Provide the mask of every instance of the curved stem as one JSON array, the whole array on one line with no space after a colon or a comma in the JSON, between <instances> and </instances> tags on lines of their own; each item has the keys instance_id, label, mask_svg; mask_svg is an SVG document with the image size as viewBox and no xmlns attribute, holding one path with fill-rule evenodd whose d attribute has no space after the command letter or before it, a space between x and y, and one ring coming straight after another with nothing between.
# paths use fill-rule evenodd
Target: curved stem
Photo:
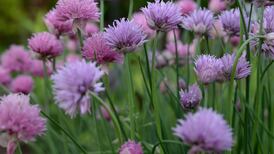
<instances>
[{"instance_id":1,"label":"curved stem","mask_svg":"<svg viewBox=\"0 0 274 154\"><path fill-rule=\"evenodd\" d=\"M46 117L49 121L57 127L69 138L70 138L70 140L83 152L81 153L87 154L86 150L69 134L61 125L52 118L44 112L42 111L41 110L41 114Z\"/></svg>"},{"instance_id":2,"label":"curved stem","mask_svg":"<svg viewBox=\"0 0 274 154\"><path fill-rule=\"evenodd\" d=\"M274 60L272 60L266 67L263 72L261 76L260 81L262 82L263 79L267 71L271 66L273 64Z\"/></svg>"}]
</instances>

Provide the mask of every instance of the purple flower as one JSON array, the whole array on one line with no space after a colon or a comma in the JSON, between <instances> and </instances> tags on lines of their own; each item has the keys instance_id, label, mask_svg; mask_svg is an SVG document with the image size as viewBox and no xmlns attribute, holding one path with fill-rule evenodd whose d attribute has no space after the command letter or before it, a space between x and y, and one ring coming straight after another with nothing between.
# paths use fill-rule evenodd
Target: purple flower
<instances>
[{"instance_id":1,"label":"purple flower","mask_svg":"<svg viewBox=\"0 0 274 154\"><path fill-rule=\"evenodd\" d=\"M133 16L133 20L132 18L133 22L136 22L134 23L139 24L142 28L143 32L150 38L154 37L156 35L156 31L151 29L148 25L146 21L146 20L145 16L143 12L137 12L139 13L135 13Z\"/></svg>"},{"instance_id":2,"label":"purple flower","mask_svg":"<svg viewBox=\"0 0 274 154\"><path fill-rule=\"evenodd\" d=\"M4 133L8 135L10 140L16 140L23 141L25 142L34 140L34 138L38 135L42 135L46 129L46 120L39 115L40 111L40 108L36 105L31 105L29 101L29 96L21 94L10 94L2 97L0 101L0 128L1 134Z\"/></svg>"},{"instance_id":3,"label":"purple flower","mask_svg":"<svg viewBox=\"0 0 274 154\"><path fill-rule=\"evenodd\" d=\"M58 0L56 8L57 14L59 17L61 21L66 21L73 20L73 23L76 24L77 28L83 28L88 21L98 21L100 16L99 10L97 6L97 3L92 0Z\"/></svg>"},{"instance_id":4,"label":"purple flower","mask_svg":"<svg viewBox=\"0 0 274 154\"><path fill-rule=\"evenodd\" d=\"M73 26L72 20L64 21L60 21L60 20L56 13L56 9L54 9L50 11L45 15L44 20L45 23L49 31L57 36L62 35L60 34L71 32L72 30L72 24Z\"/></svg>"},{"instance_id":5,"label":"purple flower","mask_svg":"<svg viewBox=\"0 0 274 154\"><path fill-rule=\"evenodd\" d=\"M166 2L158 0L154 0L156 1L153 3L148 2L148 6L144 8L141 9L143 12L147 20L147 24L153 29L155 30L167 32L171 30L176 29L179 24L181 23L182 19L180 8L175 4L171 2Z\"/></svg>"},{"instance_id":6,"label":"purple flower","mask_svg":"<svg viewBox=\"0 0 274 154\"><path fill-rule=\"evenodd\" d=\"M204 9L198 9L200 10L195 10L194 12L187 16L186 16L183 18L182 27L190 31L192 31L199 35L207 34L213 27L214 22L214 18L213 14L210 10Z\"/></svg>"},{"instance_id":7,"label":"purple flower","mask_svg":"<svg viewBox=\"0 0 274 154\"><path fill-rule=\"evenodd\" d=\"M94 34L98 32L99 32L99 30L98 26L94 23L87 23L85 27L85 35L86 37L90 37Z\"/></svg>"},{"instance_id":8,"label":"purple flower","mask_svg":"<svg viewBox=\"0 0 274 154\"><path fill-rule=\"evenodd\" d=\"M1 58L1 62L3 67L12 72L27 72L30 70L31 66L31 56L29 52L25 50L23 46L15 45L11 45L9 49L5 51Z\"/></svg>"},{"instance_id":9,"label":"purple flower","mask_svg":"<svg viewBox=\"0 0 274 154\"><path fill-rule=\"evenodd\" d=\"M138 143L134 141L128 140L130 141L128 141L122 145L119 151L119 154L143 154L143 152L141 144Z\"/></svg>"},{"instance_id":10,"label":"purple flower","mask_svg":"<svg viewBox=\"0 0 274 154\"><path fill-rule=\"evenodd\" d=\"M274 32L274 6L268 6L264 11L264 19L263 24L264 24L263 26L265 33L270 33Z\"/></svg>"},{"instance_id":11,"label":"purple flower","mask_svg":"<svg viewBox=\"0 0 274 154\"><path fill-rule=\"evenodd\" d=\"M214 82L216 80L218 73L216 70L219 70L220 68L219 64L217 60L214 56L208 55L201 55L196 59L195 64L195 71L199 81L203 83L204 84L208 84Z\"/></svg>"},{"instance_id":12,"label":"purple flower","mask_svg":"<svg viewBox=\"0 0 274 154\"><path fill-rule=\"evenodd\" d=\"M181 104L184 109L192 109L197 107L202 99L202 93L198 85L197 84L193 84L195 85L190 86L188 90L183 90L180 92L180 96L181 98L180 97Z\"/></svg>"},{"instance_id":13,"label":"purple flower","mask_svg":"<svg viewBox=\"0 0 274 154\"><path fill-rule=\"evenodd\" d=\"M83 60L79 61L68 63L63 67L57 71L57 73L52 75L54 93L54 97L56 101L60 108L65 109L66 113L73 117L79 112L83 114L90 112L90 96L89 92L97 93L104 90L101 82L98 82L103 75L103 73L100 68L96 67L96 63L88 63Z\"/></svg>"},{"instance_id":14,"label":"purple flower","mask_svg":"<svg viewBox=\"0 0 274 154\"><path fill-rule=\"evenodd\" d=\"M95 33L97 34L93 34L93 36L89 38L84 42L83 51L82 53L83 55L86 59L95 61L99 63L100 64L114 62L122 63L123 61L123 55L113 50L107 43L105 38L104 38L102 33Z\"/></svg>"},{"instance_id":15,"label":"purple flower","mask_svg":"<svg viewBox=\"0 0 274 154\"><path fill-rule=\"evenodd\" d=\"M188 145L192 146L191 151L201 152L202 151L219 153L225 150L230 150L233 144L232 131L227 123L222 116L211 109L201 108L195 113L191 113L187 114L184 120L182 119L178 121L180 123L173 130L176 136L182 139Z\"/></svg>"},{"instance_id":16,"label":"purple flower","mask_svg":"<svg viewBox=\"0 0 274 154\"><path fill-rule=\"evenodd\" d=\"M28 40L29 48L34 52L38 54L42 57L40 58L50 58L58 56L63 53L63 46L60 40L58 40L56 36L50 33L46 32L39 32L41 33L36 33Z\"/></svg>"},{"instance_id":17,"label":"purple flower","mask_svg":"<svg viewBox=\"0 0 274 154\"><path fill-rule=\"evenodd\" d=\"M17 76L11 83L11 91L14 93L18 93L29 94L32 90L33 86L33 82L32 77L25 75L19 75L21 76Z\"/></svg>"},{"instance_id":18,"label":"purple flower","mask_svg":"<svg viewBox=\"0 0 274 154\"><path fill-rule=\"evenodd\" d=\"M233 36L239 36L240 30L240 19L241 21L240 13L239 9L233 9L226 11L222 12L222 13L219 17L220 20L222 24L223 28L224 32L225 30L226 35L230 37Z\"/></svg>"},{"instance_id":19,"label":"purple flower","mask_svg":"<svg viewBox=\"0 0 274 154\"><path fill-rule=\"evenodd\" d=\"M104 30L106 30L104 36L108 44L113 48L119 51L124 52L129 52L133 51L138 47L142 45L145 41L146 37L147 36L143 33L142 28L140 25L138 25L132 21L127 20L123 18L120 20L115 20L113 24L113 26L110 26Z\"/></svg>"},{"instance_id":20,"label":"purple flower","mask_svg":"<svg viewBox=\"0 0 274 154\"><path fill-rule=\"evenodd\" d=\"M31 70L30 70L33 76L39 77L43 77L44 75L43 61L35 59L36 60L32 60L32 65ZM51 66L48 62L46 65L47 67L48 75L51 75L53 71Z\"/></svg>"},{"instance_id":21,"label":"purple flower","mask_svg":"<svg viewBox=\"0 0 274 154\"><path fill-rule=\"evenodd\" d=\"M10 74L8 70L1 66L0 67L0 86L1 84L5 86L9 84L11 80L11 78Z\"/></svg>"},{"instance_id":22,"label":"purple flower","mask_svg":"<svg viewBox=\"0 0 274 154\"><path fill-rule=\"evenodd\" d=\"M221 67L219 68L221 68L219 73L222 73L218 76L225 78L222 80L230 80L232 72L234 61L235 63L235 58L236 58L235 54L225 54L220 60L221 63L219 63ZM238 80L246 77L250 75L251 71L251 68L249 62L246 60L245 55L244 53L240 58L237 65L236 69L235 78L236 79Z\"/></svg>"},{"instance_id":23,"label":"purple flower","mask_svg":"<svg viewBox=\"0 0 274 154\"><path fill-rule=\"evenodd\" d=\"M197 9L197 3L196 5L195 1L191 0L180 0L177 5L180 7L181 14L184 16L191 14L193 11Z\"/></svg>"}]
</instances>

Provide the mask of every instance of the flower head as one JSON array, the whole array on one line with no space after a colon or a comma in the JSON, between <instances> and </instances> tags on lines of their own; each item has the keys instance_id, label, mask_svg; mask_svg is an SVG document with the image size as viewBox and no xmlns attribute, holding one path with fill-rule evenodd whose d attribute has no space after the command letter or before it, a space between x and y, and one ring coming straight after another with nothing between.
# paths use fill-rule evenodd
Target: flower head
<instances>
[{"instance_id":1,"label":"flower head","mask_svg":"<svg viewBox=\"0 0 274 154\"><path fill-rule=\"evenodd\" d=\"M113 26L110 26L104 30L106 30L104 36L107 42L112 48L122 52L129 52L133 51L138 47L140 46L145 42L146 36L143 32L141 26L136 24L135 22L127 20L123 18L120 20L115 20L113 24Z\"/></svg>"},{"instance_id":2,"label":"flower head","mask_svg":"<svg viewBox=\"0 0 274 154\"><path fill-rule=\"evenodd\" d=\"M98 32L99 32L99 30L98 26L94 23L87 23L85 27L85 35L86 37L90 37L94 34Z\"/></svg>"},{"instance_id":3,"label":"flower head","mask_svg":"<svg viewBox=\"0 0 274 154\"><path fill-rule=\"evenodd\" d=\"M142 146L138 143L134 141L128 140L130 141L128 141L122 145L119 151L119 154L143 154Z\"/></svg>"},{"instance_id":4,"label":"flower head","mask_svg":"<svg viewBox=\"0 0 274 154\"><path fill-rule=\"evenodd\" d=\"M235 61L236 55L234 54L225 54L220 60L221 64L220 62L219 65L221 69L219 77L224 77L224 80L230 80L231 75L232 73L233 65ZM250 75L251 71L251 68L249 62L246 60L245 55L244 53L240 58L237 65L236 70L235 79L239 80L240 79L244 78Z\"/></svg>"},{"instance_id":5,"label":"flower head","mask_svg":"<svg viewBox=\"0 0 274 154\"><path fill-rule=\"evenodd\" d=\"M36 60L32 60L32 66L30 70L30 72L31 72L33 76L42 77L44 76L44 70L43 61L35 59ZM53 71L51 66L48 62L46 65L48 73L47 75L51 75Z\"/></svg>"},{"instance_id":6,"label":"flower head","mask_svg":"<svg viewBox=\"0 0 274 154\"><path fill-rule=\"evenodd\" d=\"M230 150L233 144L232 131L228 124L226 122L221 115L212 110L212 109L201 108L195 113L190 113L186 115L185 119L183 119L179 120L179 124L173 129L176 136L180 137L185 143L193 147L191 150L197 149L200 149L201 151L212 152L221 152L225 150Z\"/></svg>"},{"instance_id":7,"label":"flower head","mask_svg":"<svg viewBox=\"0 0 274 154\"><path fill-rule=\"evenodd\" d=\"M25 75L19 75L21 76L17 76L11 83L11 91L14 93L18 93L29 94L32 90L33 86L33 82L32 77Z\"/></svg>"},{"instance_id":8,"label":"flower head","mask_svg":"<svg viewBox=\"0 0 274 154\"><path fill-rule=\"evenodd\" d=\"M25 142L34 140L35 136L42 135L46 129L46 120L39 115L40 111L39 107L36 105L31 105L29 101L29 96L21 94L10 94L2 97L0 101L0 128L1 132L7 133L7 134L11 140L16 140L23 141Z\"/></svg>"},{"instance_id":9,"label":"flower head","mask_svg":"<svg viewBox=\"0 0 274 154\"><path fill-rule=\"evenodd\" d=\"M2 66L8 70L12 72L16 71L17 72L28 72L31 67L31 56L29 52L25 50L23 46L15 45L11 45L9 49L2 55L1 60Z\"/></svg>"},{"instance_id":10,"label":"flower head","mask_svg":"<svg viewBox=\"0 0 274 154\"><path fill-rule=\"evenodd\" d=\"M75 26L80 26L77 28L83 28L88 21L98 21L100 16L99 10L97 6L97 3L92 0L59 0L57 3L56 10L59 17L61 21L66 21L73 20L73 23L77 25Z\"/></svg>"},{"instance_id":11,"label":"flower head","mask_svg":"<svg viewBox=\"0 0 274 154\"><path fill-rule=\"evenodd\" d=\"M195 85L190 86L188 90L182 90L180 93L181 99L180 99L182 107L185 109L192 109L197 107L202 99L202 93L198 85L197 84L193 84Z\"/></svg>"},{"instance_id":12,"label":"flower head","mask_svg":"<svg viewBox=\"0 0 274 154\"><path fill-rule=\"evenodd\" d=\"M60 34L71 32L72 30L72 24L73 26L72 20L62 21L60 21L60 20L56 13L56 9L54 9L50 11L45 15L44 20L45 23L49 31L57 36L62 35Z\"/></svg>"},{"instance_id":13,"label":"flower head","mask_svg":"<svg viewBox=\"0 0 274 154\"><path fill-rule=\"evenodd\" d=\"M223 0L210 0L209 5L210 6L208 6L210 10L217 13L222 11L226 9L227 5L227 2Z\"/></svg>"},{"instance_id":14,"label":"flower head","mask_svg":"<svg viewBox=\"0 0 274 154\"><path fill-rule=\"evenodd\" d=\"M85 58L89 60L95 60L100 64L114 62L122 63L123 59L123 58L122 54L118 53L118 52L113 50L107 43L105 38L104 38L102 33L95 33L97 34L93 34L93 36L89 38L84 42L83 51L82 53Z\"/></svg>"},{"instance_id":15,"label":"flower head","mask_svg":"<svg viewBox=\"0 0 274 154\"><path fill-rule=\"evenodd\" d=\"M10 83L11 79L11 78L10 74L8 70L1 66L0 67L0 86L1 84L4 85L8 85Z\"/></svg>"},{"instance_id":16,"label":"flower head","mask_svg":"<svg viewBox=\"0 0 274 154\"><path fill-rule=\"evenodd\" d=\"M83 114L90 112L90 96L89 92L97 93L104 90L101 82L98 82L103 75L103 72L97 67L95 63L86 62L84 60L68 63L63 67L57 71L57 73L52 75L54 93L54 97L56 101L60 108L65 109L66 113L73 117L79 112Z\"/></svg>"},{"instance_id":17,"label":"flower head","mask_svg":"<svg viewBox=\"0 0 274 154\"><path fill-rule=\"evenodd\" d=\"M213 13L209 10L203 9L200 9L196 10L192 13L189 15L184 17L183 19L182 26L186 29L190 31L192 31L199 35L202 35L207 33L213 28L214 18Z\"/></svg>"},{"instance_id":18,"label":"flower head","mask_svg":"<svg viewBox=\"0 0 274 154\"><path fill-rule=\"evenodd\" d=\"M156 35L156 31L151 29L148 25L146 21L146 19L144 13L140 12L137 12L139 13L135 13L133 16L133 20L132 18L133 22L136 22L134 23L139 24L142 28L143 32L150 38L154 37Z\"/></svg>"},{"instance_id":19,"label":"flower head","mask_svg":"<svg viewBox=\"0 0 274 154\"><path fill-rule=\"evenodd\" d=\"M178 5L180 9L182 15L185 16L190 14L195 10L197 9L197 4L192 0L180 0L178 3Z\"/></svg>"},{"instance_id":20,"label":"flower head","mask_svg":"<svg viewBox=\"0 0 274 154\"><path fill-rule=\"evenodd\" d=\"M43 58L49 58L59 56L63 51L63 46L60 40L58 40L56 36L50 33L46 32L41 32L35 34L28 40L29 48L34 52L38 54Z\"/></svg>"},{"instance_id":21,"label":"flower head","mask_svg":"<svg viewBox=\"0 0 274 154\"><path fill-rule=\"evenodd\" d=\"M208 84L214 82L216 80L218 73L219 72L215 71L221 69L218 67L220 67L217 60L214 56L208 55L202 55L198 57L195 62L195 70L196 74L198 77L199 81L205 84Z\"/></svg>"},{"instance_id":22,"label":"flower head","mask_svg":"<svg viewBox=\"0 0 274 154\"><path fill-rule=\"evenodd\" d=\"M241 21L240 13L239 9L230 9L232 10L228 10L223 12L222 13L219 17L220 20L222 24L224 30L227 36L231 37L232 36L239 36L240 30L240 19Z\"/></svg>"},{"instance_id":23,"label":"flower head","mask_svg":"<svg viewBox=\"0 0 274 154\"><path fill-rule=\"evenodd\" d=\"M148 2L148 3L147 7L141 9L143 12L147 20L147 23L151 29L157 30L160 31L164 31L166 32L177 28L177 27L181 22L182 18L181 14L180 9L177 5L171 2L166 2L158 0L154 0L156 1L154 3Z\"/></svg>"}]
</instances>

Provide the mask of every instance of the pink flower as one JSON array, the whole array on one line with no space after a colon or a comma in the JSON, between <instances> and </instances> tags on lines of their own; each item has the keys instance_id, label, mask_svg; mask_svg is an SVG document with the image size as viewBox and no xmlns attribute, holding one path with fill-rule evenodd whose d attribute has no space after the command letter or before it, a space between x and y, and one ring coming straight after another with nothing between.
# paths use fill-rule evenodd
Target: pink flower
<instances>
[{"instance_id":1,"label":"pink flower","mask_svg":"<svg viewBox=\"0 0 274 154\"><path fill-rule=\"evenodd\" d=\"M213 27L210 31L209 35L213 38L221 38L225 36L225 33L223 29L222 22L219 20L215 20L213 26Z\"/></svg>"},{"instance_id":2,"label":"pink flower","mask_svg":"<svg viewBox=\"0 0 274 154\"><path fill-rule=\"evenodd\" d=\"M86 37L90 37L95 33L99 32L99 30L98 26L94 23L87 23L85 27L85 35Z\"/></svg>"},{"instance_id":3,"label":"pink flower","mask_svg":"<svg viewBox=\"0 0 274 154\"><path fill-rule=\"evenodd\" d=\"M180 41L177 40L177 48L178 54L180 58L186 58L188 56L193 56L195 53L195 49L193 45L190 45L184 44ZM174 55L176 55L176 46L175 42L169 42L166 46L167 51L171 52Z\"/></svg>"},{"instance_id":4,"label":"pink flower","mask_svg":"<svg viewBox=\"0 0 274 154\"><path fill-rule=\"evenodd\" d=\"M142 12L137 12L139 13L135 13L133 16L133 20L132 18L133 22L134 22L140 25L142 28L145 34L150 38L154 37L156 35L156 31L151 29L147 24L147 22L145 16Z\"/></svg>"},{"instance_id":5,"label":"pink flower","mask_svg":"<svg viewBox=\"0 0 274 154\"><path fill-rule=\"evenodd\" d=\"M210 0L209 5L210 6L208 6L211 11L218 13L226 9L227 5L225 0Z\"/></svg>"},{"instance_id":6,"label":"pink flower","mask_svg":"<svg viewBox=\"0 0 274 154\"><path fill-rule=\"evenodd\" d=\"M83 57L87 58L86 59L98 62L100 64L114 62L122 63L123 62L123 58L122 54L118 53L118 52L113 50L107 43L105 38L104 38L102 33L98 33L96 34L95 34L91 37L87 39L84 43L83 50Z\"/></svg>"},{"instance_id":7,"label":"pink flower","mask_svg":"<svg viewBox=\"0 0 274 154\"><path fill-rule=\"evenodd\" d=\"M33 76L42 77L44 76L44 69L43 62L40 60L35 59L35 60L32 61L32 63L31 72ZM48 63L46 64L47 66L48 75L52 74L53 71L51 65Z\"/></svg>"},{"instance_id":8,"label":"pink flower","mask_svg":"<svg viewBox=\"0 0 274 154\"><path fill-rule=\"evenodd\" d=\"M31 58L30 53L25 50L23 46L15 45L11 45L9 49L5 51L1 58L2 66L8 70L12 72L27 72L30 70L31 64Z\"/></svg>"},{"instance_id":9,"label":"pink flower","mask_svg":"<svg viewBox=\"0 0 274 154\"><path fill-rule=\"evenodd\" d=\"M81 59L78 55L74 54L69 54L66 58L66 62L68 62L68 63L80 61Z\"/></svg>"},{"instance_id":10,"label":"pink flower","mask_svg":"<svg viewBox=\"0 0 274 154\"><path fill-rule=\"evenodd\" d=\"M9 84L11 80L11 77L9 71L1 66L0 67L0 84L5 85L5 86Z\"/></svg>"},{"instance_id":11,"label":"pink flower","mask_svg":"<svg viewBox=\"0 0 274 154\"><path fill-rule=\"evenodd\" d=\"M31 48L32 50L32 51L40 55L42 59L43 58L50 58L58 56L63 53L63 46L60 40L58 40L56 36L50 33L46 32L41 32L39 33L35 33L28 41L30 50Z\"/></svg>"},{"instance_id":12,"label":"pink flower","mask_svg":"<svg viewBox=\"0 0 274 154\"><path fill-rule=\"evenodd\" d=\"M40 108L36 105L31 105L30 103L29 96L21 94L10 94L2 97L0 101L0 129L1 133L8 135L8 139L11 140L22 141L26 142L34 140L36 136L41 135L43 134L46 129L46 120L39 115L40 111Z\"/></svg>"},{"instance_id":13,"label":"pink flower","mask_svg":"<svg viewBox=\"0 0 274 154\"><path fill-rule=\"evenodd\" d=\"M143 154L143 152L141 144L138 143L134 141L128 140L130 141L128 141L122 145L119 151L119 154Z\"/></svg>"},{"instance_id":14,"label":"pink flower","mask_svg":"<svg viewBox=\"0 0 274 154\"><path fill-rule=\"evenodd\" d=\"M179 5L181 13L183 16L188 15L193 12L193 11L197 9L197 4L192 0L180 0L177 4Z\"/></svg>"},{"instance_id":15,"label":"pink flower","mask_svg":"<svg viewBox=\"0 0 274 154\"><path fill-rule=\"evenodd\" d=\"M14 93L19 93L28 94L32 91L33 85L33 81L31 77L26 75L21 75L17 77L11 82L11 91Z\"/></svg>"}]
</instances>

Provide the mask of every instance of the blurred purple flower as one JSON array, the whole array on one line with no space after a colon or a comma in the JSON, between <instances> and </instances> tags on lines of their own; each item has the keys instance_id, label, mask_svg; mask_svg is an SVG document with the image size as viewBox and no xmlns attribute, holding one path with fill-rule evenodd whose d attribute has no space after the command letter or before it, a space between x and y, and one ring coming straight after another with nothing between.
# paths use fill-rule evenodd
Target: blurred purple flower
<instances>
[{"instance_id":1,"label":"blurred purple flower","mask_svg":"<svg viewBox=\"0 0 274 154\"><path fill-rule=\"evenodd\" d=\"M84 29L85 26L88 21L98 21L100 16L99 10L97 6L97 3L93 0L58 0L56 7L57 14L61 21L66 21L73 20L73 23L76 28L79 28Z\"/></svg>"},{"instance_id":2,"label":"blurred purple flower","mask_svg":"<svg viewBox=\"0 0 274 154\"><path fill-rule=\"evenodd\" d=\"M86 37L90 37L94 34L98 32L99 32L99 30L98 26L94 23L87 23L85 27L85 35Z\"/></svg>"},{"instance_id":3,"label":"blurred purple flower","mask_svg":"<svg viewBox=\"0 0 274 154\"><path fill-rule=\"evenodd\" d=\"M83 114L90 112L90 96L89 92L97 93L104 90L101 82L98 82L103 75L103 73L98 66L97 68L95 63L91 63L83 61L79 61L68 63L63 67L58 70L57 69L57 73L53 74L51 78L53 82L54 96L55 99L60 108L64 109L72 118L79 112Z\"/></svg>"},{"instance_id":4,"label":"blurred purple flower","mask_svg":"<svg viewBox=\"0 0 274 154\"><path fill-rule=\"evenodd\" d=\"M44 18L44 21L49 31L54 34L58 37L62 34L65 33L71 32L72 30L72 24L73 26L72 20L64 21L60 21L60 20L56 13L56 9L53 9L47 13Z\"/></svg>"},{"instance_id":5,"label":"blurred purple flower","mask_svg":"<svg viewBox=\"0 0 274 154\"><path fill-rule=\"evenodd\" d=\"M224 0L210 0L208 6L209 9L214 12L218 13L226 9L227 5L227 2Z\"/></svg>"},{"instance_id":6,"label":"blurred purple flower","mask_svg":"<svg viewBox=\"0 0 274 154\"><path fill-rule=\"evenodd\" d=\"M10 72L6 69L4 67L0 66L0 84L4 85L5 86L6 86L10 83L11 79Z\"/></svg>"},{"instance_id":7,"label":"blurred purple flower","mask_svg":"<svg viewBox=\"0 0 274 154\"><path fill-rule=\"evenodd\" d=\"M175 4L171 2L166 2L158 0L154 0L156 1L154 3L148 2L148 6L141 9L145 16L147 21L147 23L151 29L155 29L154 30L167 32L171 30L176 29L179 24L181 23L182 19L180 8Z\"/></svg>"},{"instance_id":8,"label":"blurred purple flower","mask_svg":"<svg viewBox=\"0 0 274 154\"><path fill-rule=\"evenodd\" d=\"M204 9L199 9L197 10L196 10L192 13L190 15L186 16L183 18L182 27L190 31L192 31L199 35L207 34L213 27L214 22L214 18L213 14L210 10Z\"/></svg>"},{"instance_id":9,"label":"blurred purple flower","mask_svg":"<svg viewBox=\"0 0 274 154\"><path fill-rule=\"evenodd\" d=\"M217 59L213 56L209 55L200 55L195 61L195 67L194 69L198 78L198 80L204 84L208 84L214 82L216 79L218 75L218 72L215 70L220 70L220 66Z\"/></svg>"},{"instance_id":10,"label":"blurred purple flower","mask_svg":"<svg viewBox=\"0 0 274 154\"><path fill-rule=\"evenodd\" d=\"M201 151L209 152L213 152L219 153L225 150L230 150L233 144L232 131L227 123L222 116L211 109L201 108L195 113L190 113L186 115L184 120L182 119L178 121L180 123L173 130L176 136L180 137L184 142L192 147L189 153L196 151L197 152L203 152Z\"/></svg>"},{"instance_id":11,"label":"blurred purple flower","mask_svg":"<svg viewBox=\"0 0 274 154\"><path fill-rule=\"evenodd\" d=\"M46 128L46 120L39 115L40 113L40 108L36 105L31 105L30 103L29 96L21 94L10 94L2 97L0 101L0 128L1 134L4 133L9 136L9 139L15 141L22 141L26 142L34 140L36 136L41 135L45 132Z\"/></svg>"},{"instance_id":12,"label":"blurred purple flower","mask_svg":"<svg viewBox=\"0 0 274 154\"><path fill-rule=\"evenodd\" d=\"M100 64L109 63L113 62L122 63L123 61L123 55L112 49L111 48L107 43L105 38L103 37L103 33L95 33L97 34L93 34L93 36L85 40L82 53L83 57L84 57L89 60L95 61Z\"/></svg>"},{"instance_id":13,"label":"blurred purple flower","mask_svg":"<svg viewBox=\"0 0 274 154\"><path fill-rule=\"evenodd\" d=\"M149 37L147 38L151 38L155 36L156 35L156 31L151 29L148 25L146 21L146 20L145 16L143 12L138 12L133 15L133 20L132 18L133 22L136 22L134 23L139 24L142 28L143 32Z\"/></svg>"},{"instance_id":14,"label":"blurred purple flower","mask_svg":"<svg viewBox=\"0 0 274 154\"><path fill-rule=\"evenodd\" d=\"M27 72L30 70L31 66L31 56L29 52L25 50L23 46L15 45L11 45L9 49L4 52L1 58L1 60L2 66L11 72Z\"/></svg>"},{"instance_id":15,"label":"blurred purple flower","mask_svg":"<svg viewBox=\"0 0 274 154\"><path fill-rule=\"evenodd\" d=\"M239 36L240 34L240 19L241 21L240 13L239 9L232 9L230 10L229 10L222 12L220 16L219 17L220 20L222 24L224 30L227 36L231 37L234 36Z\"/></svg>"},{"instance_id":16,"label":"blurred purple flower","mask_svg":"<svg viewBox=\"0 0 274 154\"><path fill-rule=\"evenodd\" d=\"M134 51L137 47L141 46L145 41L146 37L147 36L143 33L142 28L140 25L138 25L132 21L127 20L123 18L122 19L114 21L113 26L110 26L104 30L106 30L104 36L107 41L107 42L112 48L122 52L125 53Z\"/></svg>"},{"instance_id":17,"label":"blurred purple flower","mask_svg":"<svg viewBox=\"0 0 274 154\"><path fill-rule=\"evenodd\" d=\"M42 32L38 33L35 33L28 41L29 47L32 51L36 53L42 58L50 58L58 56L63 53L63 46L60 40L58 40L56 36L50 33L46 32Z\"/></svg>"},{"instance_id":18,"label":"blurred purple flower","mask_svg":"<svg viewBox=\"0 0 274 154\"><path fill-rule=\"evenodd\" d=\"M196 5L195 1L191 0L182 0L178 1L177 5L179 6L181 13L181 15L185 16L190 14L195 10L197 9L197 3Z\"/></svg>"},{"instance_id":19,"label":"blurred purple flower","mask_svg":"<svg viewBox=\"0 0 274 154\"><path fill-rule=\"evenodd\" d=\"M43 61L35 59L36 60L32 60L32 66L30 72L31 72L33 76L39 77L43 77L44 75ZM48 63L46 64L48 73L47 75L51 75L53 71L51 65Z\"/></svg>"},{"instance_id":20,"label":"blurred purple flower","mask_svg":"<svg viewBox=\"0 0 274 154\"><path fill-rule=\"evenodd\" d=\"M197 107L202 99L202 93L198 85L197 84L193 84L195 85L190 86L188 90L181 90L180 94L180 98L181 104L184 109L193 109Z\"/></svg>"},{"instance_id":21,"label":"blurred purple flower","mask_svg":"<svg viewBox=\"0 0 274 154\"><path fill-rule=\"evenodd\" d=\"M128 141L122 145L119 151L119 154L143 154L143 152L141 144L138 143L134 141L128 140L130 141Z\"/></svg>"},{"instance_id":22,"label":"blurred purple flower","mask_svg":"<svg viewBox=\"0 0 274 154\"><path fill-rule=\"evenodd\" d=\"M10 88L13 93L22 93L27 95L28 94L32 91L33 85L33 81L31 76L25 75L19 75L21 76L17 76L11 83L11 87Z\"/></svg>"}]
</instances>

